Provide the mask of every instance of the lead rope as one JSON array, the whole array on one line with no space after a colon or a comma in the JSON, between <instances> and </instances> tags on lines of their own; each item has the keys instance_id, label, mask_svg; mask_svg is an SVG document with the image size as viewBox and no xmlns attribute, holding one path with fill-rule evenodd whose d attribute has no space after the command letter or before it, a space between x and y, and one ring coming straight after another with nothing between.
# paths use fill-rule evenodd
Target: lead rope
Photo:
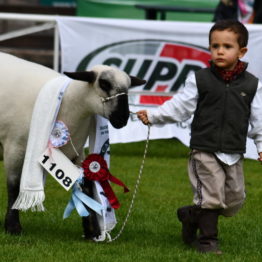
<instances>
[{"instance_id":1,"label":"lead rope","mask_svg":"<svg viewBox=\"0 0 262 262\"><path fill-rule=\"evenodd\" d=\"M131 201L127 214L121 228L118 233L114 238L109 237L109 239L106 243L110 243L118 239L123 232L124 229L127 223L129 217L131 213L132 209L134 205L135 198L137 193L141 178L144 166L145 160L147 154L149 141L150 133L150 125L148 125L148 129L147 138L145 145L144 153L138 176L137 179ZM129 112L133 114L135 113Z\"/></svg>"}]
</instances>

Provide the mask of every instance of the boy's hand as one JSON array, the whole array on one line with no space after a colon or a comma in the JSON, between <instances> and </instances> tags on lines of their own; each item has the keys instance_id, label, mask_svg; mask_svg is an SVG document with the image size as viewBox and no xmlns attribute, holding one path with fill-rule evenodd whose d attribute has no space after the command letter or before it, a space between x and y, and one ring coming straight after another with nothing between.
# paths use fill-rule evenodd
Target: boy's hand
<instances>
[{"instance_id":1,"label":"boy's hand","mask_svg":"<svg viewBox=\"0 0 262 262\"><path fill-rule=\"evenodd\" d=\"M259 155L258 161L261 162L262 165L262 152L260 152Z\"/></svg>"},{"instance_id":2,"label":"boy's hand","mask_svg":"<svg viewBox=\"0 0 262 262\"><path fill-rule=\"evenodd\" d=\"M142 124L149 125L150 123L148 119L147 112L146 110L141 110L137 112L136 111L137 117L144 123Z\"/></svg>"}]
</instances>

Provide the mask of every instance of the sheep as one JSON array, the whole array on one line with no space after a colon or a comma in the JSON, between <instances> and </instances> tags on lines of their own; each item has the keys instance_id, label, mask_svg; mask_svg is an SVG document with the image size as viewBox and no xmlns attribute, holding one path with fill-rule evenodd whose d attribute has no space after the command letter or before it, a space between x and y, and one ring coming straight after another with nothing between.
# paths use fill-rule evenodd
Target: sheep
<instances>
[{"instance_id":1,"label":"sheep","mask_svg":"<svg viewBox=\"0 0 262 262\"><path fill-rule=\"evenodd\" d=\"M31 118L35 101L42 86L48 81L61 75L61 74L44 66L21 59L11 55L0 52L0 70L1 74L0 81L0 160L4 160L4 165L7 178L8 203L5 219L5 232L12 234L21 234L22 228L19 219L19 211L12 208L13 204L18 196L21 174L26 148ZM143 85L145 81L129 75L115 68L104 65L99 65L94 67L89 71L80 72L64 73L72 79L64 95L58 116L57 118L68 125L75 148L79 152L83 152L84 146L88 136L94 114L100 115L108 119L114 128L120 128L126 125L129 117L128 97L127 94L129 86ZM79 165L84 155L76 156L75 152L70 145L66 145L59 149L74 163ZM104 102L102 98L106 98L120 93L126 93Z\"/></svg>"}]
</instances>

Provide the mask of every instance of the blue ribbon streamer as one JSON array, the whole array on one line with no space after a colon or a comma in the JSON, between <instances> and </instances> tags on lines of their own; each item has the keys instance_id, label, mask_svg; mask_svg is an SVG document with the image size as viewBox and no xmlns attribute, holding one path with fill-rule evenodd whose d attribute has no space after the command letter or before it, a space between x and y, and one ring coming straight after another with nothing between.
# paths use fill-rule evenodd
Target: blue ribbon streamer
<instances>
[{"instance_id":1,"label":"blue ribbon streamer","mask_svg":"<svg viewBox=\"0 0 262 262\"><path fill-rule=\"evenodd\" d=\"M63 216L63 219L68 218L73 210L76 209L76 210L81 217L90 215L89 214L89 213L84 205L84 204L94 211L100 215L102 215L103 206L98 202L94 200L82 192L79 188L79 181L75 181L77 182L73 185L73 189L71 198L65 209Z\"/></svg>"}]
</instances>

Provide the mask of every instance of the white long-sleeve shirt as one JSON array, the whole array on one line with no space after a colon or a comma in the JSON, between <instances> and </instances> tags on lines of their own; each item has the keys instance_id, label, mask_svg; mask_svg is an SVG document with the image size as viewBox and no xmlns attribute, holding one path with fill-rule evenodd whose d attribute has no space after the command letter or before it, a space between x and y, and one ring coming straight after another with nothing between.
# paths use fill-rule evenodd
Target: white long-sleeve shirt
<instances>
[{"instance_id":1,"label":"white long-sleeve shirt","mask_svg":"<svg viewBox=\"0 0 262 262\"><path fill-rule=\"evenodd\" d=\"M148 119L151 124L162 124L167 123L182 122L190 118L194 113L196 109L198 98L198 90L196 84L195 74L191 74L187 79L183 88L181 88L179 92L173 96L173 98L165 102L165 103L154 110L147 111ZM251 104L251 114L249 119L251 128L248 135L253 139L256 145L258 152L262 152L262 84L259 80L256 93ZM235 163L240 159L241 155L239 154L227 154L220 152L216 152L217 157L226 164L231 165Z\"/></svg>"}]
</instances>

